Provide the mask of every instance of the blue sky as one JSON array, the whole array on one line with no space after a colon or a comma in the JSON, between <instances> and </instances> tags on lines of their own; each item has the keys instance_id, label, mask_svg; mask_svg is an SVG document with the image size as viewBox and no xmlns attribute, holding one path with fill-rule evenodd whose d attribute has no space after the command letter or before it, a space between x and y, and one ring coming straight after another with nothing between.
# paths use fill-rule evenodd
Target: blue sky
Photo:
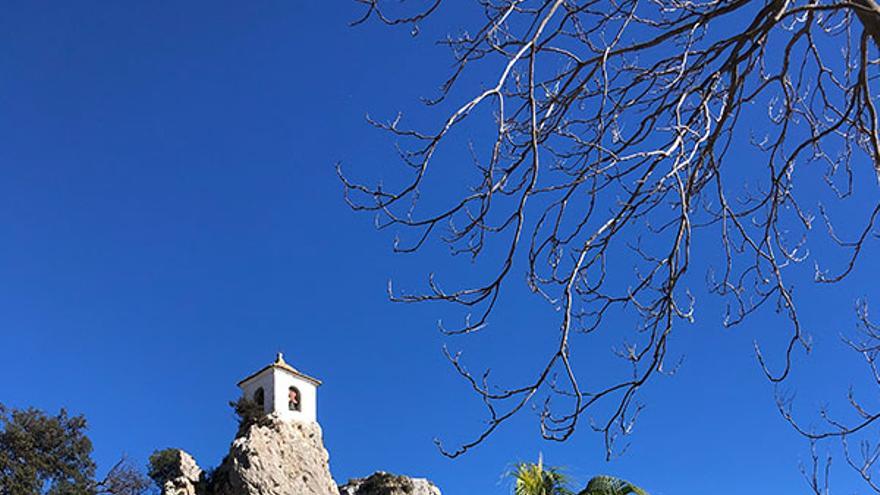
<instances>
[{"instance_id":1,"label":"blue sky","mask_svg":"<svg viewBox=\"0 0 880 495\"><path fill-rule=\"evenodd\" d=\"M452 277L467 274L467 266L440 257L441 248L411 258L391 254L392 233L376 233L369 217L352 213L344 204L333 166L339 160L365 176L380 177L396 166L390 141L364 123L365 113L387 118L403 107L423 119L416 101L437 87L449 66L448 54L432 41L456 20L444 12L419 35L371 24L347 27L360 11L352 1L5 3L0 28L0 403L56 411L60 406L89 417L96 458L105 470L123 453L140 465L157 448L178 447L193 453L204 468L219 463L236 428L228 402L236 397L236 382L284 350L289 362L323 381L318 411L337 482L381 470L432 478L446 494L508 494L503 475L513 461L544 457L582 481L603 472L636 480L656 495L681 493L806 492L797 463L808 458L807 444L781 422L773 404L773 391L754 360L752 341L764 338L778 321L760 314L747 326L729 330L720 328L721 303L706 296L695 325L681 327L673 340L686 364L675 377L656 382L642 397L648 405L625 456L605 463L601 438L585 429L565 444L541 442L533 414L520 416L468 455L453 461L440 456L431 439L465 440L478 431L483 412L439 351L443 342L434 322L449 311L439 306L400 306L388 302L384 290L389 277L414 287L435 264ZM804 411L843 397L847 383L829 380L853 361L837 344L837 335L853 329L853 297L870 294L875 263L867 262L845 291L806 287L800 294L819 350L807 359L799 355L797 388ZM554 314L521 288L511 290L491 325L500 332L476 338L492 359L528 363ZM837 461L836 493L851 493L859 487Z\"/></svg>"}]
</instances>

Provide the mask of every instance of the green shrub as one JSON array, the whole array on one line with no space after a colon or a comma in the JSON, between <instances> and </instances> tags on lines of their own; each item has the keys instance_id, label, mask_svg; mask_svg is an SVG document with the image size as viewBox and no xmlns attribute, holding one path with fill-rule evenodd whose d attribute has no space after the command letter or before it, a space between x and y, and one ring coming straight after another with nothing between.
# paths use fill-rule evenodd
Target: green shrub
<instances>
[{"instance_id":1,"label":"green shrub","mask_svg":"<svg viewBox=\"0 0 880 495\"><path fill-rule=\"evenodd\" d=\"M149 456L148 477L153 480L159 488L162 488L165 482L182 475L179 468L180 464L180 451L177 449L169 448L155 451Z\"/></svg>"},{"instance_id":2,"label":"green shrub","mask_svg":"<svg viewBox=\"0 0 880 495\"><path fill-rule=\"evenodd\" d=\"M233 401L229 403L233 409L238 419L239 427L239 434L252 425L256 423L266 415L262 406L255 402L244 397L240 397L237 401Z\"/></svg>"}]
</instances>

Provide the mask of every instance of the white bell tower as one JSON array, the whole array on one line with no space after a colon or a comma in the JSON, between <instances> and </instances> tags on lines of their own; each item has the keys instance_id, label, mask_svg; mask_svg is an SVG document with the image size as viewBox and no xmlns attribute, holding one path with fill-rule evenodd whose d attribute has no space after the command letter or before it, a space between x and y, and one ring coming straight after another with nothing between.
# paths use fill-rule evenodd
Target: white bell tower
<instances>
[{"instance_id":1,"label":"white bell tower","mask_svg":"<svg viewBox=\"0 0 880 495\"><path fill-rule=\"evenodd\" d=\"M247 377L238 383L244 396L248 399L262 405L266 414L276 413L281 419L293 421L312 422L317 422L317 388L322 382L297 370L285 362L282 353L279 352L274 362Z\"/></svg>"}]
</instances>

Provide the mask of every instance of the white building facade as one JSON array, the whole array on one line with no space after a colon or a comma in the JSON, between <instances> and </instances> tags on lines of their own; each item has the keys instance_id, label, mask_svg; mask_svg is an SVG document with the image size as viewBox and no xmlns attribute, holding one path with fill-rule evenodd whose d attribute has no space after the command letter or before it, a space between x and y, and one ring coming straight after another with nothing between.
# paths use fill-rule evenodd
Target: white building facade
<instances>
[{"instance_id":1,"label":"white building facade","mask_svg":"<svg viewBox=\"0 0 880 495\"><path fill-rule=\"evenodd\" d=\"M276 413L283 420L307 422L317 422L317 389L321 382L297 370L285 362L282 353L278 353L275 362L252 374L238 383L244 397L261 405L266 414Z\"/></svg>"}]
</instances>

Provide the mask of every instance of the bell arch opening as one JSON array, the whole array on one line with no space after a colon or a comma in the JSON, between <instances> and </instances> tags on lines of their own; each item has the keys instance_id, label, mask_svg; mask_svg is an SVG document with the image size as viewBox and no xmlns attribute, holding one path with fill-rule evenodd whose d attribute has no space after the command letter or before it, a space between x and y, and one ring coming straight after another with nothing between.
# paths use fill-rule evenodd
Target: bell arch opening
<instances>
[{"instance_id":1,"label":"bell arch opening","mask_svg":"<svg viewBox=\"0 0 880 495\"><path fill-rule=\"evenodd\" d=\"M290 411L301 411L302 405L302 397L298 388L293 386L290 386L288 392L288 406Z\"/></svg>"}]
</instances>

